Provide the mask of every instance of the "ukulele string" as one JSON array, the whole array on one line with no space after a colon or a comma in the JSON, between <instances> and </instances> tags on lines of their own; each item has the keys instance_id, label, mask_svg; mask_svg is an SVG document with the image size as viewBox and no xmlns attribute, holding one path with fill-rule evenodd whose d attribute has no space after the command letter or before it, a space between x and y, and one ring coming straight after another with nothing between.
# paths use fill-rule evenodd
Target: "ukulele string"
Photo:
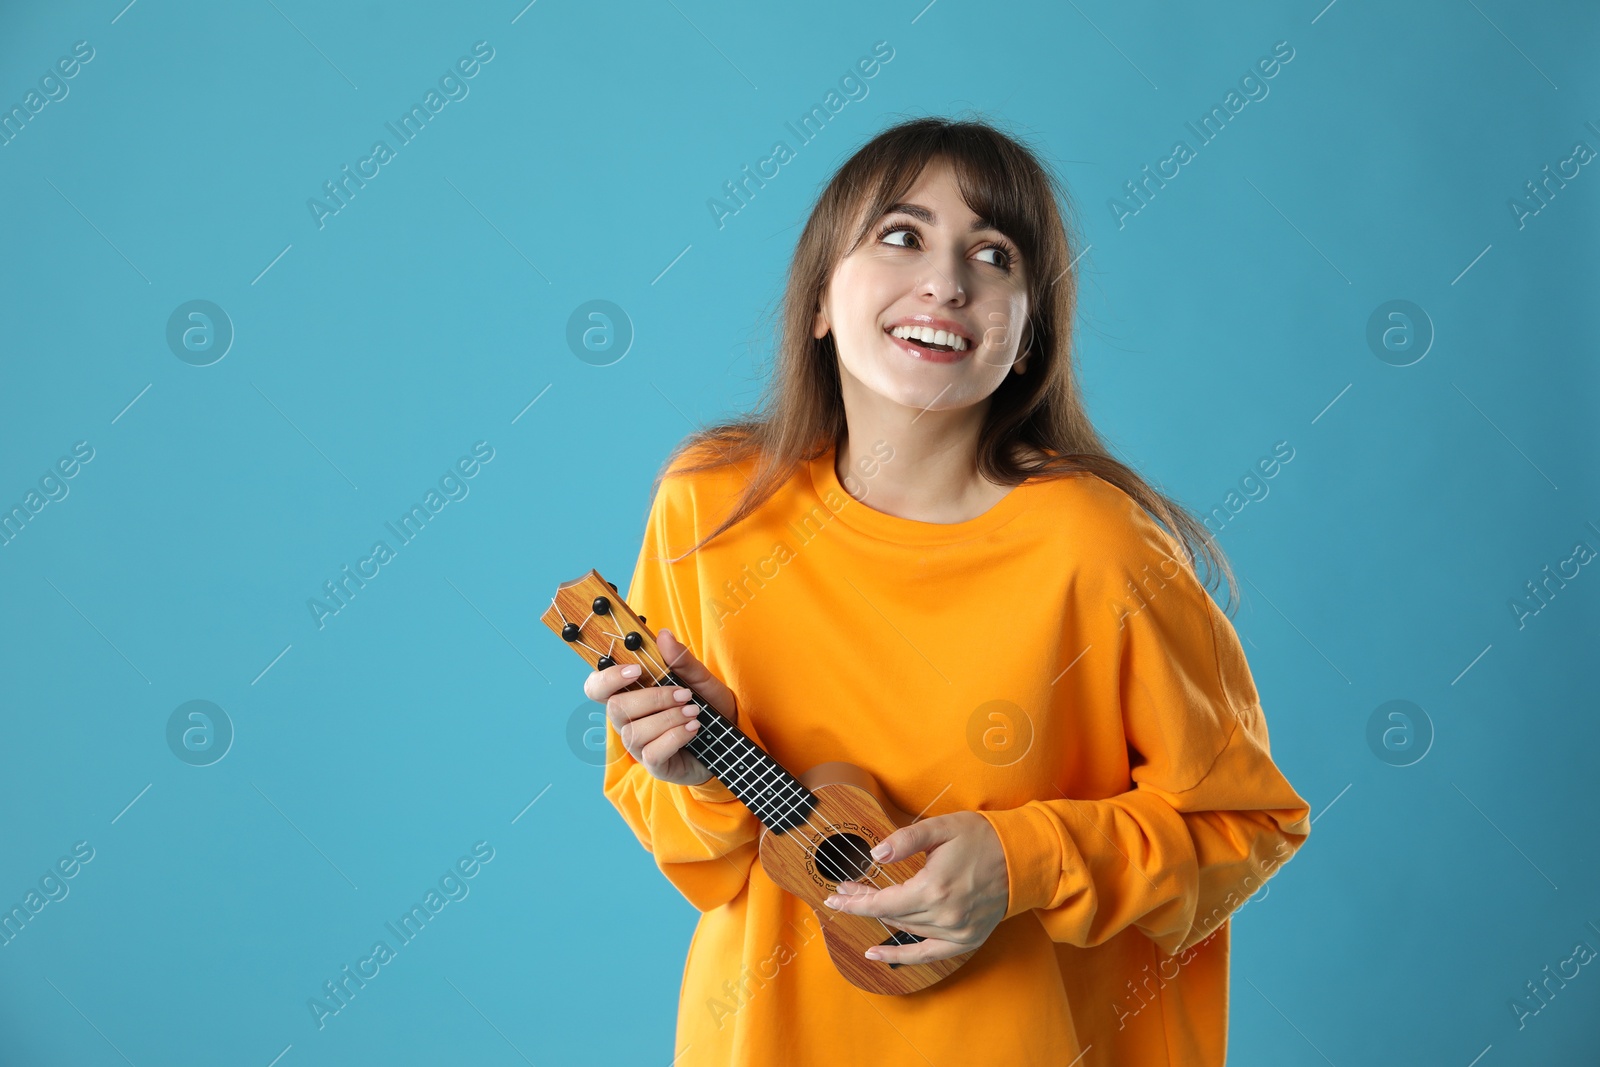
<instances>
[{"instance_id":1,"label":"ukulele string","mask_svg":"<svg viewBox=\"0 0 1600 1067\"><path fill-rule=\"evenodd\" d=\"M846 840L843 845L854 850L856 859L870 869L876 868L876 873L870 873L854 880L870 884L875 888L887 888L876 881L879 873L895 886L899 884L854 841ZM802 822L792 828L798 831L802 840L814 850L826 837L826 827L820 827L812 822L814 810L801 815ZM720 760L746 755L756 750L752 747L742 752L733 746L742 742L729 743L724 740L707 737L707 744L714 759ZM762 805L760 813L768 819L780 819L795 814L800 806L800 799L785 804L781 802ZM734 784L759 789L774 785L772 781L764 777L752 778L747 775L735 777ZM642 681L627 688L648 688ZM814 837L806 834L807 827L816 833Z\"/></svg>"},{"instance_id":2,"label":"ukulele string","mask_svg":"<svg viewBox=\"0 0 1600 1067\"><path fill-rule=\"evenodd\" d=\"M603 656L616 660L611 654L615 649L616 640L624 636L601 630L602 635L612 638L611 648L603 652L580 639L574 642L587 649L598 657ZM770 804L763 809L768 818L786 817L794 813L799 804L798 800L781 811ZM764 778L760 777L747 782L744 777L736 777L735 781L741 785L753 785L758 788L765 788L773 784ZM658 664L654 657L650 657L650 666L652 670L650 686L659 687L663 684L664 678L654 678L653 672ZM859 847L852 845L857 851L857 858L865 862L868 869L875 865L869 854L862 852ZM715 753L720 757L731 755L742 756L747 753L740 753L729 747L725 747L721 752ZM624 687L624 690L641 689L647 688L643 679ZM595 617L595 613L593 609L577 626L581 636L583 626L591 619ZM568 621L562 613L558 602L552 597L552 604L563 623ZM670 666L661 661L660 669L663 676L670 673ZM884 888L868 877L867 881L876 888ZM809 811L804 818L806 826L811 822ZM714 747L716 743L708 738L707 744ZM646 664L635 662L643 669ZM899 884L890 877L891 883ZM808 838L806 844L813 843ZM756 751L752 745L750 751ZM755 812L760 816L763 812Z\"/></svg>"},{"instance_id":3,"label":"ukulele string","mask_svg":"<svg viewBox=\"0 0 1600 1067\"><path fill-rule=\"evenodd\" d=\"M888 872L857 844L845 835L837 835L846 842L844 847L853 848L859 860L865 863L868 873L853 880L870 885L876 889L888 888L879 883L877 878L880 873L893 885L899 885ZM812 823L814 809L801 815L802 822L794 826L793 830L813 855L828 836L825 828ZM785 817L794 813L799 806L798 800L780 811L777 805L762 805L758 815L765 814L766 818ZM859 916L878 924L890 940L894 938L902 931L892 929L878 916ZM716 749L717 741L708 739L714 758L723 759L735 750L730 747ZM625 686L625 690L644 689L649 687L642 681ZM736 777L734 781L743 786L751 784L745 778ZM755 780L756 787L772 784L763 779ZM806 832L808 828L814 832L814 836Z\"/></svg>"},{"instance_id":4,"label":"ukulele string","mask_svg":"<svg viewBox=\"0 0 1600 1067\"><path fill-rule=\"evenodd\" d=\"M802 817L802 823L794 827L803 844L814 854L817 848L826 837L825 829L812 824L812 811L807 811ZM858 880L878 889L884 888L871 870L875 867L894 885L900 884L853 841L848 841L847 846L855 849L858 859L863 862L868 873ZM764 811L770 820L775 815L783 817L793 814L799 803L798 799L787 808L779 811L772 805L759 806L758 817ZM880 927L889 942L895 940L901 931L890 927L878 916L862 916ZM725 759L736 750L724 744L719 752L716 740L708 738L707 743L714 759ZM651 674L647 675L651 680L651 686L659 687L663 681L653 675L657 662L646 649L644 654L650 659ZM605 654L609 656L615 649L615 642L621 635L601 631L604 635L612 638L612 644ZM642 690L648 687L642 679L623 688L626 690ZM753 783L754 788L763 788L773 784L759 776ZM579 643L597 656L603 653L580 639ZM753 784L742 777L735 777L734 782L743 786ZM660 663L661 675L669 674L670 670L665 663ZM808 835L804 830L809 827L815 832L815 836Z\"/></svg>"},{"instance_id":5,"label":"ukulele string","mask_svg":"<svg viewBox=\"0 0 1600 1067\"><path fill-rule=\"evenodd\" d=\"M878 883L874 867L886 877L892 885L900 885L881 865L876 864L867 852L863 851L860 846L851 841L846 845L856 851L858 861L863 862L868 872L865 876L854 880L863 882L877 889L887 888ZM812 812L808 811L802 816L803 822L795 828L810 827L817 834L814 838L801 834L802 840L814 851L816 847L825 837L824 829L811 824ZM612 647L604 653L580 639L576 643L598 656L604 655L609 656L614 649L616 640L622 636L601 630L602 634L612 638ZM791 815L799 806L798 799L780 812L770 805L766 809L769 818L775 814L780 817ZM738 756L744 755L725 745L721 752L716 751L716 741L707 741L718 758L725 758L731 754ZM568 622L556 599L552 598L551 604L556 610L558 616L564 624ZM623 688L630 690L648 688L642 679ZM596 615L592 609L578 625L580 635L584 625ZM878 917L871 917L893 938L897 931L892 931ZM771 784L764 779L759 778L753 783L758 787L764 787ZM657 679L652 675L651 686L656 687L663 685L663 679ZM662 675L670 674L670 669L664 662L660 664ZM749 784L742 777L734 779L741 785ZM655 658L650 656L652 672L656 665ZM756 751L752 745L750 751ZM641 663L641 670L646 665ZM645 656L649 655L645 649Z\"/></svg>"},{"instance_id":6,"label":"ukulele string","mask_svg":"<svg viewBox=\"0 0 1600 1067\"><path fill-rule=\"evenodd\" d=\"M714 756L721 759L731 756L741 757L757 750L752 745L747 752L739 752L733 746L715 739L708 738L707 742ZM853 841L847 841L846 846L855 850L857 860L864 863L868 870L876 866L893 885L900 885L883 868L875 863L867 852ZM813 848L825 838L824 829L814 826L811 822L812 812L807 811L803 817L803 822L799 825L812 828L818 834L814 839L807 837L802 833L802 839ZM779 810L769 805L767 809L769 816L774 815L781 818L794 814L799 805L798 799L787 807ZM877 883L875 875L869 874L861 879L857 879L880 889L887 888ZM612 651L615 647L615 643L622 635L610 633L602 630L603 635L613 638ZM757 778L754 783L758 787L765 787L773 784L762 778ZM742 777L734 780L742 785L751 784ZM662 662L662 675L668 674L670 669ZM643 679L633 685L639 688L645 688ZM656 664L654 657L650 657L650 667L654 668ZM654 685L660 686L662 681L653 679ZM723 744L722 748L718 751L717 744ZM648 650L644 650L644 654L648 656ZM741 740L734 744L744 744Z\"/></svg>"}]
</instances>

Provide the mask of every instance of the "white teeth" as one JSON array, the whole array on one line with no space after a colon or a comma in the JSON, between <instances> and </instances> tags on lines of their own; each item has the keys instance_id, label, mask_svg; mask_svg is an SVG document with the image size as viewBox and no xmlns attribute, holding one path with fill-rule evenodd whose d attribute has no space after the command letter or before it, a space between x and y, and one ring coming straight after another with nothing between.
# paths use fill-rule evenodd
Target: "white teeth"
<instances>
[{"instance_id":1,"label":"white teeth","mask_svg":"<svg viewBox=\"0 0 1600 1067\"><path fill-rule=\"evenodd\" d=\"M893 336L904 339L914 339L929 343L949 346L958 351L966 351L969 345L966 339L954 333L922 326L903 325L894 327L890 331Z\"/></svg>"}]
</instances>

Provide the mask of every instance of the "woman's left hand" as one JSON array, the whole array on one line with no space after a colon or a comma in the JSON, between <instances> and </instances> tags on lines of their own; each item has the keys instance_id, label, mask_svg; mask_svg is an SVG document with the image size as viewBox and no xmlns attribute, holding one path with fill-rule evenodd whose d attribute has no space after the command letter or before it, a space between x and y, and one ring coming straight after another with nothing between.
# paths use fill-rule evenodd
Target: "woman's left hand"
<instances>
[{"instance_id":1,"label":"woman's left hand","mask_svg":"<svg viewBox=\"0 0 1600 1067\"><path fill-rule=\"evenodd\" d=\"M841 913L879 917L925 940L908 946L874 946L865 953L868 958L901 964L924 963L959 955L979 947L1004 917L1009 902L1009 887L1001 841L985 817L971 810L922 819L885 837L878 847L888 846L892 852L872 857L879 863L899 861L924 850L929 854L925 866L905 882L877 888L858 882L843 882L825 904Z\"/></svg>"}]
</instances>

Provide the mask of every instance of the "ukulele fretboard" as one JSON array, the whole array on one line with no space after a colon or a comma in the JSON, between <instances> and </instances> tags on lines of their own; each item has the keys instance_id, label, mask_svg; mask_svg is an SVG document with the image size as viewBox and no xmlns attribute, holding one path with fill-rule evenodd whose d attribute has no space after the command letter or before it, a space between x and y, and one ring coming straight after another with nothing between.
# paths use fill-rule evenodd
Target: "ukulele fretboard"
<instances>
[{"instance_id":1,"label":"ukulele fretboard","mask_svg":"<svg viewBox=\"0 0 1600 1067\"><path fill-rule=\"evenodd\" d=\"M701 725L684 747L698 758L766 827L776 833L782 833L803 823L817 803L815 796L775 760L746 736L739 727L713 708L696 693L691 699L701 710L697 718ZM657 684L688 688L669 671Z\"/></svg>"}]
</instances>

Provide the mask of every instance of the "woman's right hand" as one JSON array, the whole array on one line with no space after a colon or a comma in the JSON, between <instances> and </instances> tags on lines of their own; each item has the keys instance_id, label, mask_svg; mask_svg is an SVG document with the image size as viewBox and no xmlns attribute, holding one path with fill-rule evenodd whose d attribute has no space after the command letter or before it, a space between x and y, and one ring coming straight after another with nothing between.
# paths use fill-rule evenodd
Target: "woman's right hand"
<instances>
[{"instance_id":1,"label":"woman's right hand","mask_svg":"<svg viewBox=\"0 0 1600 1067\"><path fill-rule=\"evenodd\" d=\"M628 753L655 777L670 783L690 786L703 784L713 777L706 766L684 747L699 729L698 707L689 700L689 689L646 684L644 688L627 690L642 677L637 664L617 664L590 673L583 686L585 696L605 705L607 718ZM737 723L737 697L716 677L666 628L657 633L657 647L672 673L726 718Z\"/></svg>"}]
</instances>

